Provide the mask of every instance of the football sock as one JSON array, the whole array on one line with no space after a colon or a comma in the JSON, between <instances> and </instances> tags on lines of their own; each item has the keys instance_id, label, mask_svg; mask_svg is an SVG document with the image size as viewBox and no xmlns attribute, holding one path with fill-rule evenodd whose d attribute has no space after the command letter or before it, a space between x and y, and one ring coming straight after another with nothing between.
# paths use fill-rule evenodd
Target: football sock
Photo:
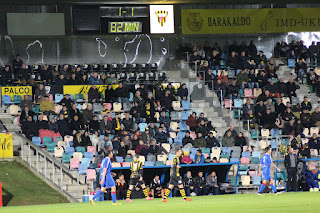
<instances>
[{"instance_id":1,"label":"football sock","mask_svg":"<svg viewBox=\"0 0 320 213\"><path fill-rule=\"evenodd\" d=\"M270 184L270 186L272 189L275 194L277 191L277 190L274 184Z\"/></svg>"},{"instance_id":2,"label":"football sock","mask_svg":"<svg viewBox=\"0 0 320 213\"><path fill-rule=\"evenodd\" d=\"M168 187L168 190L167 188L164 196L164 199L168 199L167 198L170 194L171 191Z\"/></svg>"},{"instance_id":3,"label":"football sock","mask_svg":"<svg viewBox=\"0 0 320 213\"><path fill-rule=\"evenodd\" d=\"M116 192L111 192L111 195L113 203L116 203Z\"/></svg>"},{"instance_id":4,"label":"football sock","mask_svg":"<svg viewBox=\"0 0 320 213\"><path fill-rule=\"evenodd\" d=\"M182 187L180 190L181 197L182 196L185 200L187 198L186 195L185 191Z\"/></svg>"},{"instance_id":5,"label":"football sock","mask_svg":"<svg viewBox=\"0 0 320 213\"><path fill-rule=\"evenodd\" d=\"M143 192L146 198L148 197L147 189L145 189L147 188L143 189Z\"/></svg>"},{"instance_id":6,"label":"football sock","mask_svg":"<svg viewBox=\"0 0 320 213\"><path fill-rule=\"evenodd\" d=\"M127 199L130 199L131 193L132 192L129 188L127 191Z\"/></svg>"},{"instance_id":7,"label":"football sock","mask_svg":"<svg viewBox=\"0 0 320 213\"><path fill-rule=\"evenodd\" d=\"M262 193L266 185L264 184L266 183L262 183L260 189L259 188L259 193Z\"/></svg>"},{"instance_id":8,"label":"football sock","mask_svg":"<svg viewBox=\"0 0 320 213\"><path fill-rule=\"evenodd\" d=\"M98 190L95 194L92 199L94 200L99 197L99 195L103 192L100 190Z\"/></svg>"}]
</instances>

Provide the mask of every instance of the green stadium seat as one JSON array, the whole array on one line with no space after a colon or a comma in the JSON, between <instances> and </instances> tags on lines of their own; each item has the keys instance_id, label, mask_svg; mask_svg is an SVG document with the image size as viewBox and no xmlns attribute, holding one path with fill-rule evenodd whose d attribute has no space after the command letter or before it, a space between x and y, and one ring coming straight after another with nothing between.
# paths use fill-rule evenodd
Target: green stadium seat
<instances>
[{"instance_id":1,"label":"green stadium seat","mask_svg":"<svg viewBox=\"0 0 320 213\"><path fill-rule=\"evenodd\" d=\"M63 153L62 158L62 163L70 163L70 160L72 156L72 154L67 153Z\"/></svg>"}]
</instances>

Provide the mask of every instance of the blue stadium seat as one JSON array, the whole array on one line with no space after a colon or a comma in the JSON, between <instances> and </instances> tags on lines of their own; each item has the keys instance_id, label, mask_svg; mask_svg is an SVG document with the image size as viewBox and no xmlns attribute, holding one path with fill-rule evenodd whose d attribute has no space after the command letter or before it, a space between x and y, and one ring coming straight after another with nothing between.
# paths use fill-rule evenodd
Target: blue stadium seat
<instances>
[{"instance_id":1,"label":"blue stadium seat","mask_svg":"<svg viewBox=\"0 0 320 213\"><path fill-rule=\"evenodd\" d=\"M146 123L140 123L139 126L140 132L145 132L145 128L149 125Z\"/></svg>"},{"instance_id":2,"label":"blue stadium seat","mask_svg":"<svg viewBox=\"0 0 320 213\"><path fill-rule=\"evenodd\" d=\"M76 151L75 150L74 147L65 147L65 153L72 154Z\"/></svg>"},{"instance_id":3,"label":"blue stadium seat","mask_svg":"<svg viewBox=\"0 0 320 213\"><path fill-rule=\"evenodd\" d=\"M189 112L187 111L182 111L181 114L181 120L184 121L188 120L189 114Z\"/></svg>"},{"instance_id":4,"label":"blue stadium seat","mask_svg":"<svg viewBox=\"0 0 320 213\"><path fill-rule=\"evenodd\" d=\"M190 101L186 100L182 100L181 102L182 106L182 109L185 110L190 110Z\"/></svg>"},{"instance_id":5,"label":"blue stadium seat","mask_svg":"<svg viewBox=\"0 0 320 213\"><path fill-rule=\"evenodd\" d=\"M92 160L93 158L93 153L91 152L85 152L84 154L84 158L88 158Z\"/></svg>"},{"instance_id":6,"label":"blue stadium seat","mask_svg":"<svg viewBox=\"0 0 320 213\"><path fill-rule=\"evenodd\" d=\"M186 133L184 132L178 132L177 135L177 137L183 139L185 137Z\"/></svg>"},{"instance_id":7,"label":"blue stadium seat","mask_svg":"<svg viewBox=\"0 0 320 213\"><path fill-rule=\"evenodd\" d=\"M181 121L183 122L180 122L180 131L188 131L188 127L185 121Z\"/></svg>"},{"instance_id":8,"label":"blue stadium seat","mask_svg":"<svg viewBox=\"0 0 320 213\"><path fill-rule=\"evenodd\" d=\"M54 152L54 150L56 146L57 145L53 142L49 143L46 144L47 150L49 152Z\"/></svg>"},{"instance_id":9,"label":"blue stadium seat","mask_svg":"<svg viewBox=\"0 0 320 213\"><path fill-rule=\"evenodd\" d=\"M271 147L272 149L276 149L277 147L277 143L276 139L272 139L271 142Z\"/></svg>"},{"instance_id":10,"label":"blue stadium seat","mask_svg":"<svg viewBox=\"0 0 320 213\"><path fill-rule=\"evenodd\" d=\"M231 148L229 147L222 147L222 153L226 153L230 154L231 152Z\"/></svg>"},{"instance_id":11,"label":"blue stadium seat","mask_svg":"<svg viewBox=\"0 0 320 213\"><path fill-rule=\"evenodd\" d=\"M81 152L83 156L85 154L86 150L86 148L81 146L77 146L79 147L76 147L75 151L76 149L76 152Z\"/></svg>"},{"instance_id":12,"label":"blue stadium seat","mask_svg":"<svg viewBox=\"0 0 320 213\"><path fill-rule=\"evenodd\" d=\"M22 96L18 95L14 95L13 98L13 103L16 104L20 104L22 100Z\"/></svg>"},{"instance_id":13,"label":"blue stadium seat","mask_svg":"<svg viewBox=\"0 0 320 213\"><path fill-rule=\"evenodd\" d=\"M246 157L250 158L251 154L250 152L242 152L242 157Z\"/></svg>"},{"instance_id":14,"label":"blue stadium seat","mask_svg":"<svg viewBox=\"0 0 320 213\"><path fill-rule=\"evenodd\" d=\"M288 67L291 68L295 68L296 61L294 60L296 59L288 59Z\"/></svg>"},{"instance_id":15,"label":"blue stadium seat","mask_svg":"<svg viewBox=\"0 0 320 213\"><path fill-rule=\"evenodd\" d=\"M84 164L80 163L78 166L78 170L79 174L86 174L87 168L88 168L86 164Z\"/></svg>"},{"instance_id":16,"label":"blue stadium seat","mask_svg":"<svg viewBox=\"0 0 320 213\"><path fill-rule=\"evenodd\" d=\"M156 161L155 166L164 166L165 165L163 161Z\"/></svg>"},{"instance_id":17,"label":"blue stadium seat","mask_svg":"<svg viewBox=\"0 0 320 213\"><path fill-rule=\"evenodd\" d=\"M88 169L90 165L92 159L88 158L82 158L81 160L81 164L87 165L86 166Z\"/></svg>"},{"instance_id":18,"label":"blue stadium seat","mask_svg":"<svg viewBox=\"0 0 320 213\"><path fill-rule=\"evenodd\" d=\"M122 163L123 161L123 157L119 156L116 156L116 162Z\"/></svg>"},{"instance_id":19,"label":"blue stadium seat","mask_svg":"<svg viewBox=\"0 0 320 213\"><path fill-rule=\"evenodd\" d=\"M144 166L154 166L154 162L152 161L145 161L144 164Z\"/></svg>"},{"instance_id":20,"label":"blue stadium seat","mask_svg":"<svg viewBox=\"0 0 320 213\"><path fill-rule=\"evenodd\" d=\"M62 156L62 163L70 163L70 160L72 156L72 154L67 153L63 153Z\"/></svg>"},{"instance_id":21,"label":"blue stadium seat","mask_svg":"<svg viewBox=\"0 0 320 213\"><path fill-rule=\"evenodd\" d=\"M39 137L32 137L32 141L35 145L40 146L41 144L41 138Z\"/></svg>"},{"instance_id":22,"label":"blue stadium seat","mask_svg":"<svg viewBox=\"0 0 320 213\"><path fill-rule=\"evenodd\" d=\"M11 100L11 96L9 95L3 95L2 97L2 101L3 105L11 105L12 104Z\"/></svg>"},{"instance_id":23,"label":"blue stadium seat","mask_svg":"<svg viewBox=\"0 0 320 213\"><path fill-rule=\"evenodd\" d=\"M168 156L168 160L170 160L171 161L175 155L173 154L169 154Z\"/></svg>"},{"instance_id":24,"label":"blue stadium seat","mask_svg":"<svg viewBox=\"0 0 320 213\"><path fill-rule=\"evenodd\" d=\"M56 93L55 96L55 103L59 103L64 97L63 94L60 94Z\"/></svg>"},{"instance_id":25,"label":"blue stadium seat","mask_svg":"<svg viewBox=\"0 0 320 213\"><path fill-rule=\"evenodd\" d=\"M49 143L52 143L52 138L50 137L43 137L43 144L46 145Z\"/></svg>"},{"instance_id":26,"label":"blue stadium seat","mask_svg":"<svg viewBox=\"0 0 320 213\"><path fill-rule=\"evenodd\" d=\"M238 108L241 109L243 107L243 103L242 99L234 99L234 108Z\"/></svg>"},{"instance_id":27,"label":"blue stadium seat","mask_svg":"<svg viewBox=\"0 0 320 213\"><path fill-rule=\"evenodd\" d=\"M258 151L253 151L252 153L252 157L256 157L260 159L261 155L262 154Z\"/></svg>"},{"instance_id":28,"label":"blue stadium seat","mask_svg":"<svg viewBox=\"0 0 320 213\"><path fill-rule=\"evenodd\" d=\"M260 186L261 182L261 177L257 175L253 175L252 178L252 184L256 186Z\"/></svg>"},{"instance_id":29,"label":"blue stadium seat","mask_svg":"<svg viewBox=\"0 0 320 213\"><path fill-rule=\"evenodd\" d=\"M232 158L234 157L230 158L230 162L233 163L239 163L240 162L239 158Z\"/></svg>"}]
</instances>

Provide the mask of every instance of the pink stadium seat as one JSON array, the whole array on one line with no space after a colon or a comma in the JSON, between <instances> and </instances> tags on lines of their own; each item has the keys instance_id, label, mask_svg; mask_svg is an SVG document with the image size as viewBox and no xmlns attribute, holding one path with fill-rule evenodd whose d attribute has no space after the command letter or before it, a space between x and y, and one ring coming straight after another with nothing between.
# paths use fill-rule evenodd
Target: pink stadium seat
<instances>
[{"instance_id":1,"label":"pink stadium seat","mask_svg":"<svg viewBox=\"0 0 320 213\"><path fill-rule=\"evenodd\" d=\"M192 131L190 133L190 137L194 140L196 137L196 133Z\"/></svg>"},{"instance_id":2,"label":"pink stadium seat","mask_svg":"<svg viewBox=\"0 0 320 213\"><path fill-rule=\"evenodd\" d=\"M78 169L78 166L80 162L79 163L79 159L75 158L71 158L70 161L70 169Z\"/></svg>"},{"instance_id":3,"label":"pink stadium seat","mask_svg":"<svg viewBox=\"0 0 320 213\"><path fill-rule=\"evenodd\" d=\"M256 175L257 172L254 170L249 170L249 176L251 177L255 175Z\"/></svg>"},{"instance_id":4,"label":"pink stadium seat","mask_svg":"<svg viewBox=\"0 0 320 213\"><path fill-rule=\"evenodd\" d=\"M242 165L243 164L249 164L250 163L250 159L246 157L242 157L240 161Z\"/></svg>"},{"instance_id":5,"label":"pink stadium seat","mask_svg":"<svg viewBox=\"0 0 320 213\"><path fill-rule=\"evenodd\" d=\"M233 102L231 99L225 99L224 102L225 108L232 108Z\"/></svg>"},{"instance_id":6,"label":"pink stadium seat","mask_svg":"<svg viewBox=\"0 0 320 213\"><path fill-rule=\"evenodd\" d=\"M122 167L130 167L131 162L123 162L122 165Z\"/></svg>"},{"instance_id":7,"label":"pink stadium seat","mask_svg":"<svg viewBox=\"0 0 320 213\"><path fill-rule=\"evenodd\" d=\"M87 169L87 173L86 171L87 175L87 180L95 180L96 178L96 173L95 169Z\"/></svg>"},{"instance_id":8,"label":"pink stadium seat","mask_svg":"<svg viewBox=\"0 0 320 213\"><path fill-rule=\"evenodd\" d=\"M203 153L204 158L207 159L205 158L209 157L209 154L207 153Z\"/></svg>"},{"instance_id":9,"label":"pink stadium seat","mask_svg":"<svg viewBox=\"0 0 320 213\"><path fill-rule=\"evenodd\" d=\"M110 112L112 108L112 104L110 103L104 103L103 105L107 106L107 110L110 110Z\"/></svg>"},{"instance_id":10,"label":"pink stadium seat","mask_svg":"<svg viewBox=\"0 0 320 213\"><path fill-rule=\"evenodd\" d=\"M96 153L96 148L92 146L88 146L87 148L87 152L89 152L93 153L94 157Z\"/></svg>"},{"instance_id":11,"label":"pink stadium seat","mask_svg":"<svg viewBox=\"0 0 320 213\"><path fill-rule=\"evenodd\" d=\"M244 92L245 98L253 98L254 96L253 97L253 93L252 89L246 88L245 87Z\"/></svg>"}]
</instances>

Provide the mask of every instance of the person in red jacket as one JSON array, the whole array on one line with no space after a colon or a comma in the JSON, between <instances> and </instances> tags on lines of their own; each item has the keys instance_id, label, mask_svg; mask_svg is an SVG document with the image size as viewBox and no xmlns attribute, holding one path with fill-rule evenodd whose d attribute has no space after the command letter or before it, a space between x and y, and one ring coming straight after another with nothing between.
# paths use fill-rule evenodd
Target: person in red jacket
<instances>
[{"instance_id":1,"label":"person in red jacket","mask_svg":"<svg viewBox=\"0 0 320 213\"><path fill-rule=\"evenodd\" d=\"M196 116L196 114L197 113L193 112L188 119L186 123L187 123L187 124L190 128L191 131L196 131L198 126L198 120Z\"/></svg>"},{"instance_id":2,"label":"person in red jacket","mask_svg":"<svg viewBox=\"0 0 320 213\"><path fill-rule=\"evenodd\" d=\"M148 151L148 146L144 144L143 140L140 140L139 143L140 144L136 146L135 153L141 155L145 156L146 157L147 157Z\"/></svg>"}]
</instances>

